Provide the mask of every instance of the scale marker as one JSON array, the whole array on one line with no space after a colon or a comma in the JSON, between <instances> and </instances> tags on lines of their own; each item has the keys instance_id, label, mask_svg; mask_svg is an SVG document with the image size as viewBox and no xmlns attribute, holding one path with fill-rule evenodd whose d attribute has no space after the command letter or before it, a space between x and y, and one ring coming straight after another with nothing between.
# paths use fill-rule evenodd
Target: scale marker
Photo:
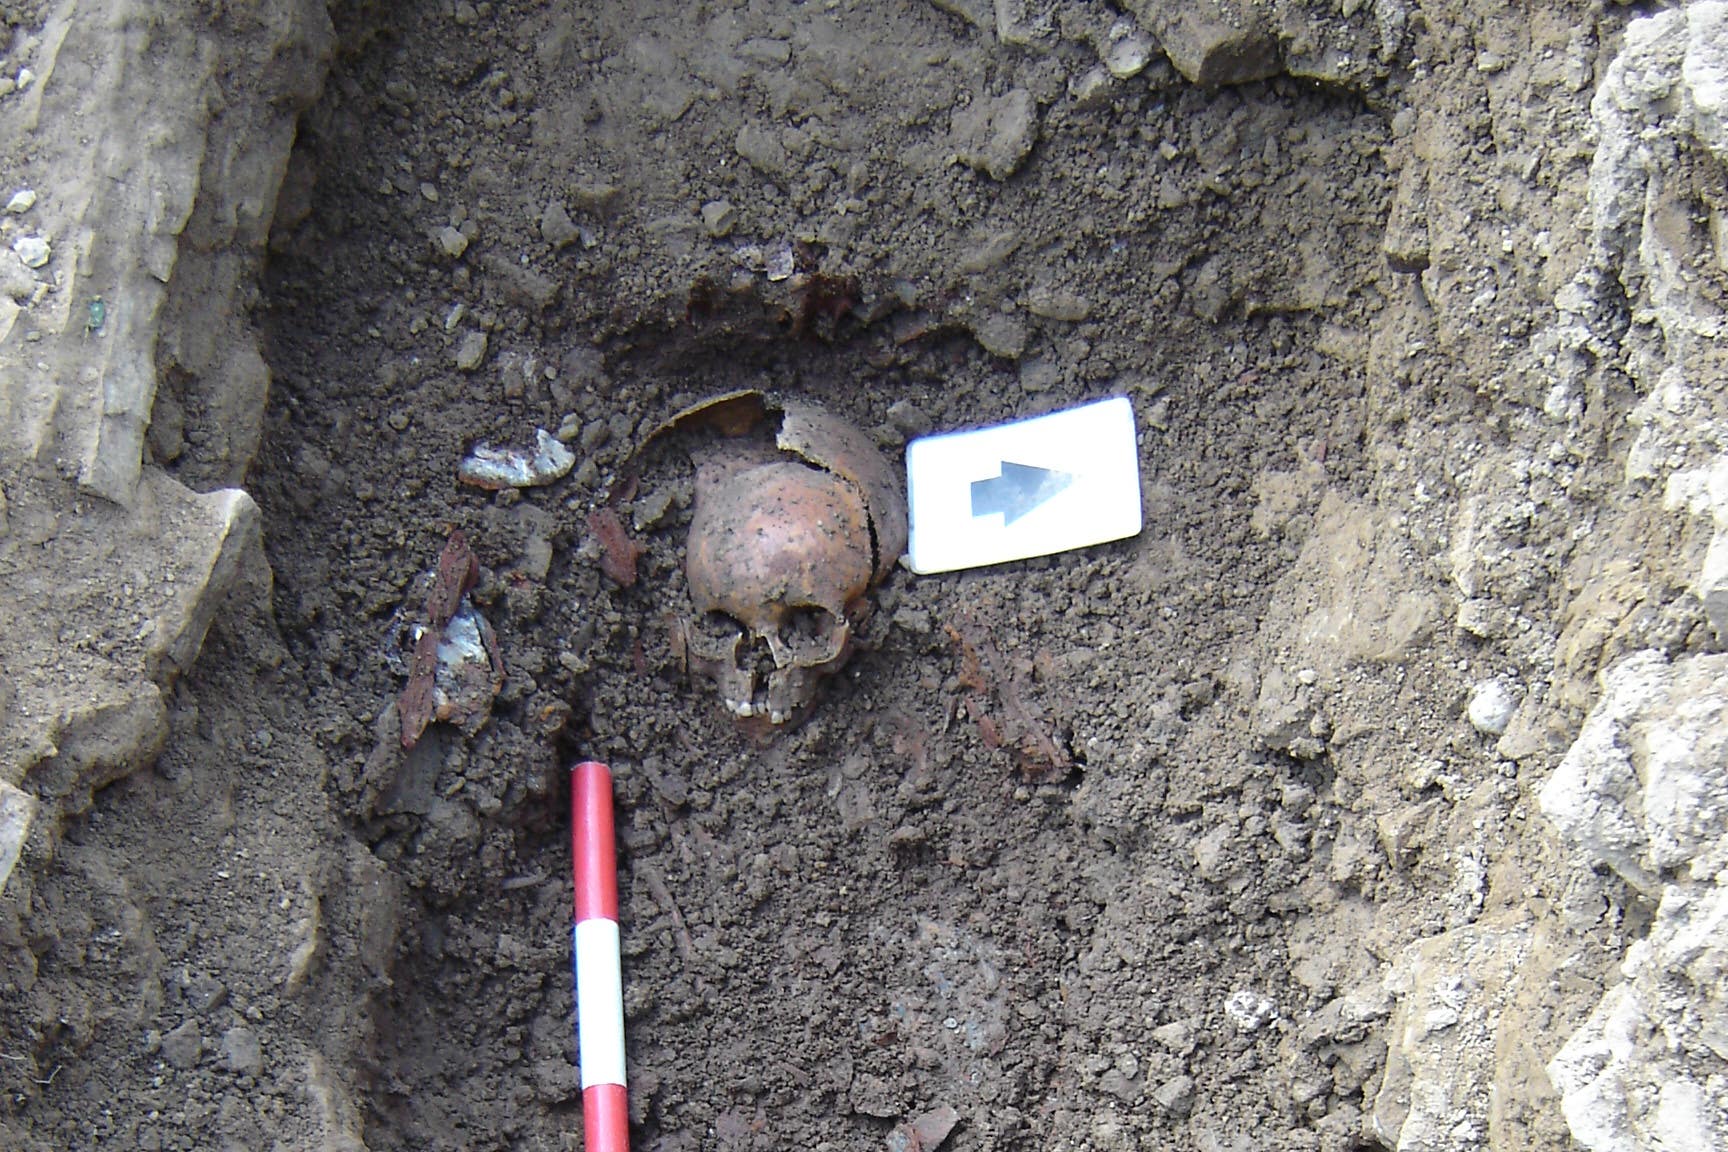
<instances>
[{"instance_id":1,"label":"scale marker","mask_svg":"<svg viewBox=\"0 0 1728 1152\"><path fill-rule=\"evenodd\" d=\"M1129 398L1114 398L998 426L918 438L907 445L910 528L908 563L914 572L925 574L991 565L1075 549L1137 535L1142 527L1138 435Z\"/></svg>"},{"instance_id":2,"label":"scale marker","mask_svg":"<svg viewBox=\"0 0 1728 1152\"><path fill-rule=\"evenodd\" d=\"M586 1152L628 1152L628 1119L617 886L611 777L607 765L587 760L572 769L572 835L574 880L573 968L576 987L577 1042L583 1099L584 1135Z\"/></svg>"}]
</instances>

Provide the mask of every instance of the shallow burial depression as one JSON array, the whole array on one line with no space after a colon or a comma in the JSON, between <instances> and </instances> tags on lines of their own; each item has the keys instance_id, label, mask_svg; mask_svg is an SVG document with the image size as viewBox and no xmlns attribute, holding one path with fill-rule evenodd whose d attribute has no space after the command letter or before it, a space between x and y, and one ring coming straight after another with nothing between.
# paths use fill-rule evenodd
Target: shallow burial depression
<instances>
[{"instance_id":1,"label":"shallow burial depression","mask_svg":"<svg viewBox=\"0 0 1728 1152\"><path fill-rule=\"evenodd\" d=\"M1232 718L1252 703L1227 671L1293 557L1287 537L1252 528L1254 478L1270 469L1314 476L1292 515L1361 459L1360 372L1315 349L1327 328L1378 304L1374 219L1387 180L1367 147L1386 127L1344 101L1281 86L1202 92L1165 68L1083 100L1061 78L1099 60L1085 34L1028 52L920 4L894 13L531 11L465 25L456 16L343 63L294 161L317 174L305 217L279 231L272 271L273 450L260 477L268 516L333 524L336 538L272 535L285 633L336 732L331 785L357 836L404 887L403 945L374 1015L383 1077L367 1098L371 1147L556 1140L575 1122L559 764L573 753L607 759L618 774L627 1017L637 1138L653 1142L874 1142L949 1107L955 1149L1085 1139L1109 1126L1172 1141L1193 1116L1285 1140L1274 1013L1240 1028L1224 1010L1234 992L1287 989L1285 932L1267 910L1301 883L1300 863L1276 843L1242 835L1208 853L1209 879L1193 874L1191 821L1211 810L1283 812L1303 843L1317 828L1324 772L1263 751ZM688 533L702 513L698 459L618 485L635 453L679 410L732 388L817 403L861 429L896 466L905 439L1128 393L1140 409L1149 529L1137 542L943 579L887 571L898 546L863 553L883 584L870 637L796 725L757 743L683 669ZM376 660L370 630L457 526L480 556L474 602L496 628L508 679L487 727L468 739L444 732L405 757L370 727L399 685ZM552 429L578 457L566 480L488 496L452 482L470 443L521 443ZM994 75L1026 96L1028 151L1002 172L950 162L967 107L992 107ZM1301 195L1309 181L1338 181L1340 148L1355 200ZM1248 1106L1215 1091L1255 1067ZM1229 153L1228 192L1198 182Z\"/></svg>"}]
</instances>

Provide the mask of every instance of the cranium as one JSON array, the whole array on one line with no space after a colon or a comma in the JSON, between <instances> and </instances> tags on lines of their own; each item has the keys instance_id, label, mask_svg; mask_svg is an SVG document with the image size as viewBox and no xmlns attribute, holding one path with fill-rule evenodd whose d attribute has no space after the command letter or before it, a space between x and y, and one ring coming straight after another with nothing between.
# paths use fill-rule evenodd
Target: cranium
<instances>
[{"instance_id":1,"label":"cranium","mask_svg":"<svg viewBox=\"0 0 1728 1152\"><path fill-rule=\"evenodd\" d=\"M713 680L728 708L743 719L759 715L775 725L786 722L813 698L819 678L837 670L850 653L853 624L874 573L868 519L859 491L835 475L792 461L779 461L741 470L701 493L691 526L686 564L690 596L697 618L687 632L690 666Z\"/></svg>"},{"instance_id":2,"label":"cranium","mask_svg":"<svg viewBox=\"0 0 1728 1152\"><path fill-rule=\"evenodd\" d=\"M811 406L790 402L780 407L781 423L773 446L734 440L698 454L697 495L687 543L686 576L694 617L684 625L684 653L691 670L713 681L728 709L741 718L781 725L803 714L823 678L839 670L852 651L856 629L870 612L869 590L890 571L906 542L905 507L894 473L859 429Z\"/></svg>"}]
</instances>

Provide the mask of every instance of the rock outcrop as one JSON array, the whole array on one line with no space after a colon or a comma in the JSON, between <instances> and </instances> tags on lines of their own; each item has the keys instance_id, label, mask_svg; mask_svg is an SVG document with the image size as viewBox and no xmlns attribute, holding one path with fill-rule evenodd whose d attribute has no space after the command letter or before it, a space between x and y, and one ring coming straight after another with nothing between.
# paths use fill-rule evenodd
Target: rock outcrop
<instances>
[{"instance_id":1,"label":"rock outcrop","mask_svg":"<svg viewBox=\"0 0 1728 1152\"><path fill-rule=\"evenodd\" d=\"M28 190L4 217L7 270L0 299L0 562L10 594L0 602L0 782L42 802L10 804L0 827L0 885L26 844L32 807L51 840L61 812L83 808L92 790L149 761L166 736L165 692L195 657L218 606L238 584L267 588L256 505L238 484L259 442L268 376L246 316L298 117L320 91L333 36L324 6L311 0L284 0L222 15L170 0L132 0L94 17L84 4L62 2L15 54L29 62L30 83L0 98L0 156L24 159L3 175L8 187ZM45 618L61 622L54 633L35 625Z\"/></svg>"}]
</instances>

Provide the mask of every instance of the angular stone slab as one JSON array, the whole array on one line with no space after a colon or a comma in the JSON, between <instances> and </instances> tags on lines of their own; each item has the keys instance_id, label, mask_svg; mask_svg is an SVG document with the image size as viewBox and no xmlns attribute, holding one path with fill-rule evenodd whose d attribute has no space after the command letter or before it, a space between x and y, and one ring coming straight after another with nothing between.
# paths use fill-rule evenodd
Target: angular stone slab
<instances>
[{"instance_id":1,"label":"angular stone slab","mask_svg":"<svg viewBox=\"0 0 1728 1152\"><path fill-rule=\"evenodd\" d=\"M268 376L247 313L300 113L319 92L333 46L332 22L319 0L276 0L256 7L246 34L232 34L220 14L191 5L167 18L157 4L118 0L97 20L73 2L46 6L32 61L36 81L8 96L0 125L0 155L28 156L35 198L14 227L42 261L20 261L0 309L0 582L0 755L1 883L32 820L52 838L63 814L86 807L92 790L151 761L166 735L167 693L196 658L209 626L235 586L268 587L256 505L238 487L260 437ZM164 370L174 371L184 403L161 426L175 428L187 409L198 413L197 437L158 435L151 452L177 468L171 477L146 460L145 443ZM207 100L223 75L249 76L248 99Z\"/></svg>"},{"instance_id":2,"label":"angular stone slab","mask_svg":"<svg viewBox=\"0 0 1728 1152\"><path fill-rule=\"evenodd\" d=\"M1175 68L1192 83L1208 86L1236 84L1272 77L1282 69L1277 42L1251 4L1240 0L1139 0L1129 5L1137 19L1156 36Z\"/></svg>"},{"instance_id":3,"label":"angular stone slab","mask_svg":"<svg viewBox=\"0 0 1728 1152\"><path fill-rule=\"evenodd\" d=\"M35 799L0 780L0 891L4 887L19 859L30 829L36 808Z\"/></svg>"}]
</instances>

